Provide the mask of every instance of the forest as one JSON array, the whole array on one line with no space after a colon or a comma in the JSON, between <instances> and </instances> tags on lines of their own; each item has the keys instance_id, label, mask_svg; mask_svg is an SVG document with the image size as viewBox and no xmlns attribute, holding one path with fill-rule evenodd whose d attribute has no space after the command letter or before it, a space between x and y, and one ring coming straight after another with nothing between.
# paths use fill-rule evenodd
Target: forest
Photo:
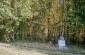
<instances>
[{"instance_id":1,"label":"forest","mask_svg":"<svg viewBox=\"0 0 85 55\"><path fill-rule=\"evenodd\" d=\"M85 44L85 0L0 0L0 41L5 42L9 42L19 40L32 40L42 42L47 42L51 41L53 44L57 43L58 38L62 35L63 36L64 36L66 41L67 41L68 45L70 43L74 43Z\"/></svg>"},{"instance_id":2,"label":"forest","mask_svg":"<svg viewBox=\"0 0 85 55\"><path fill-rule=\"evenodd\" d=\"M85 55L85 0L0 0L0 55ZM62 43L58 41L63 41ZM60 37L63 36L63 39ZM59 47L62 47L60 50ZM60 38L62 39L59 39ZM60 43L62 44L59 44Z\"/></svg>"}]
</instances>

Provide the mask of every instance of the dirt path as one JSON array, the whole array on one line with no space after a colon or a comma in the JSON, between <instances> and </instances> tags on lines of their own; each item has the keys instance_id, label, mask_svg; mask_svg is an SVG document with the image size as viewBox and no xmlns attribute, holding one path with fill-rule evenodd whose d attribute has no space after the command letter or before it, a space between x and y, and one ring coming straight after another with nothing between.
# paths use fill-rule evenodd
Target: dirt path
<instances>
[{"instance_id":1,"label":"dirt path","mask_svg":"<svg viewBox=\"0 0 85 55\"><path fill-rule=\"evenodd\" d=\"M49 55L47 54L46 54L39 52L36 50L32 50L28 51L23 49L17 49L16 47L12 46L9 44L0 43L0 55Z\"/></svg>"}]
</instances>

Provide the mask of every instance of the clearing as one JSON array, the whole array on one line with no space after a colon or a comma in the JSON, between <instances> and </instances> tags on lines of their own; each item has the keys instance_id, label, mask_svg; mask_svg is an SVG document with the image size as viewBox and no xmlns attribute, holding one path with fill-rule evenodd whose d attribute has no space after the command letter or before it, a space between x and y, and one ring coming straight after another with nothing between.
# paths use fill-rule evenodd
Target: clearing
<instances>
[{"instance_id":1,"label":"clearing","mask_svg":"<svg viewBox=\"0 0 85 55\"><path fill-rule=\"evenodd\" d=\"M18 42L14 43L0 43L0 55L84 55L85 53L85 49L83 48L80 49L78 46L78 48L74 46L71 47L67 50L60 50L53 45L48 43L39 43L35 42L29 43L30 42L26 43L28 42L25 43L21 42Z\"/></svg>"}]
</instances>

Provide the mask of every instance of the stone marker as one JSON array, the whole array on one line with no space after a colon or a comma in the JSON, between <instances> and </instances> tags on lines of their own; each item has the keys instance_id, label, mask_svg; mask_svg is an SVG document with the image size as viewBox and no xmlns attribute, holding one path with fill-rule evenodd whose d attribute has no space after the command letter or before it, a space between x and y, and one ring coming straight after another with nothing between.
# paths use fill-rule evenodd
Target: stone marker
<instances>
[{"instance_id":1,"label":"stone marker","mask_svg":"<svg viewBox=\"0 0 85 55\"><path fill-rule=\"evenodd\" d=\"M67 49L65 41L63 36L60 36L60 39L58 41L58 48L61 49Z\"/></svg>"}]
</instances>

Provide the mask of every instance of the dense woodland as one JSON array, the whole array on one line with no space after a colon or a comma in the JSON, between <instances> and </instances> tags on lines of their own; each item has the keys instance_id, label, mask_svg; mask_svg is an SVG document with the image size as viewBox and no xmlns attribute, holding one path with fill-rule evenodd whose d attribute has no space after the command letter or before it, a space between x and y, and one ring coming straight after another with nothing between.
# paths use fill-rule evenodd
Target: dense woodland
<instances>
[{"instance_id":1,"label":"dense woodland","mask_svg":"<svg viewBox=\"0 0 85 55\"><path fill-rule=\"evenodd\" d=\"M83 43L84 45L85 41L85 0L0 0L0 41L7 42L9 42L19 40L32 40L42 42L47 42L51 41L53 44L57 43L57 41L61 35L65 37L65 39L67 42L68 43Z\"/></svg>"}]
</instances>

